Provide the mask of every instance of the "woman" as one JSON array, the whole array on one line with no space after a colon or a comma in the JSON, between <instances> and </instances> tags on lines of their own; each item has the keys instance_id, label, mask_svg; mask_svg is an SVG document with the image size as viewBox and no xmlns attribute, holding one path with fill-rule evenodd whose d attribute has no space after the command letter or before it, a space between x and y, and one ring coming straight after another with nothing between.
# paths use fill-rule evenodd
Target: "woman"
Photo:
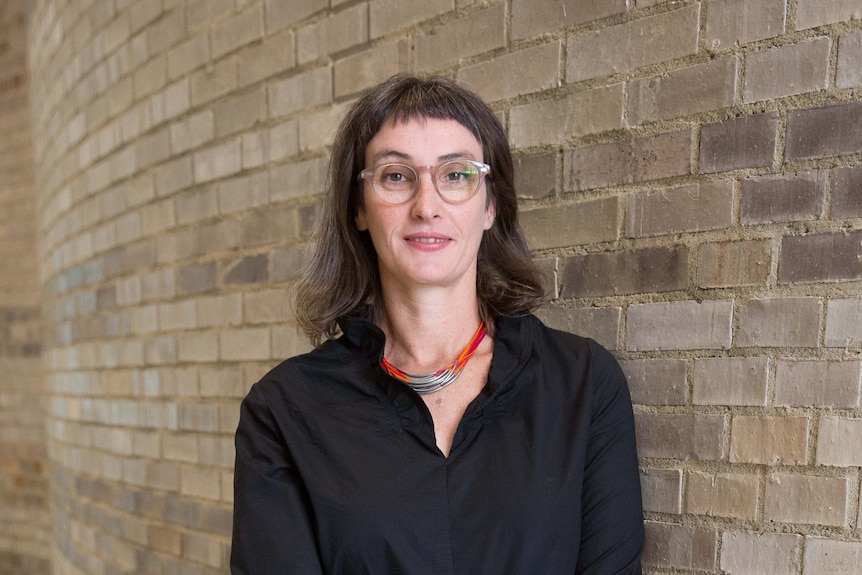
<instances>
[{"instance_id":1,"label":"woman","mask_svg":"<svg viewBox=\"0 0 862 575\"><path fill-rule=\"evenodd\" d=\"M613 358L595 342L546 328L530 312L543 301L540 279L518 228L511 154L502 128L491 110L474 94L446 79L395 76L368 92L348 111L333 145L327 198L314 256L297 294L297 319L317 346L313 352L283 362L253 387L244 401L236 438L235 507L231 565L233 574L472 574L640 574L643 528L631 406L624 378Z\"/></svg>"}]
</instances>

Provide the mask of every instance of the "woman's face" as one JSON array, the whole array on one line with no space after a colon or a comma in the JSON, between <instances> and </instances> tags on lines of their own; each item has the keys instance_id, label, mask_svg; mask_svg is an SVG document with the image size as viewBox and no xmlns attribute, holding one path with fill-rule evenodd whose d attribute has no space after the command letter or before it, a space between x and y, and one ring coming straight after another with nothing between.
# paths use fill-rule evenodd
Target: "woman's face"
<instances>
[{"instance_id":1,"label":"woman's face","mask_svg":"<svg viewBox=\"0 0 862 575\"><path fill-rule=\"evenodd\" d=\"M363 205L355 218L359 231L368 231L377 254L382 285L408 288L422 286L450 287L464 282L475 288L477 255L484 231L492 226L495 214L493 202L488 202L486 184L482 184L477 194L461 204L449 204L437 193L428 170L419 170L420 186L415 196L403 204L393 205L383 202L373 191L370 181L363 180ZM406 164L414 167L433 166L456 159L483 161L482 147L469 130L456 121L427 118L418 118L403 122L387 121L365 148L365 166L369 168L388 163Z\"/></svg>"}]
</instances>

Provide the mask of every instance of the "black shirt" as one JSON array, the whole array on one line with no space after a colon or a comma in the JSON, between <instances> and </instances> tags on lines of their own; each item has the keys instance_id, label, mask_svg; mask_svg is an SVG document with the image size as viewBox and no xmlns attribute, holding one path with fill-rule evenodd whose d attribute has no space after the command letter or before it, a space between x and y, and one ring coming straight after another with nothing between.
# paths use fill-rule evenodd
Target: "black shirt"
<instances>
[{"instance_id":1,"label":"black shirt","mask_svg":"<svg viewBox=\"0 0 862 575\"><path fill-rule=\"evenodd\" d=\"M534 316L497 319L492 361L486 387L468 407L456 431L448 459L436 446L431 416L422 399L403 384L385 374L380 367L385 335L373 323L355 319L342 322L343 335L307 354L286 360L253 386L243 403L236 438L235 501L231 570L234 575L388 574L409 575L472 575L639 574L644 535L631 403L625 380L614 358L594 341L547 328Z\"/></svg>"}]
</instances>

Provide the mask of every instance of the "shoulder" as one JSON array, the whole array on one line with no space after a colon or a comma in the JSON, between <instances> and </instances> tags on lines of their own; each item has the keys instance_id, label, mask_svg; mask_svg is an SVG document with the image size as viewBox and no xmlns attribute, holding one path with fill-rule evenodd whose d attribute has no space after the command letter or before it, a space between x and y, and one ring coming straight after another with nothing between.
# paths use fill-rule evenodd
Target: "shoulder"
<instances>
[{"instance_id":1,"label":"shoulder","mask_svg":"<svg viewBox=\"0 0 862 575\"><path fill-rule=\"evenodd\" d=\"M529 325L529 329L532 335L532 343L537 354L548 355L557 354L564 358L587 361L598 366L612 366L617 365L616 359L605 347L593 339L548 326L537 316L531 314L520 318L522 322Z\"/></svg>"}]
</instances>

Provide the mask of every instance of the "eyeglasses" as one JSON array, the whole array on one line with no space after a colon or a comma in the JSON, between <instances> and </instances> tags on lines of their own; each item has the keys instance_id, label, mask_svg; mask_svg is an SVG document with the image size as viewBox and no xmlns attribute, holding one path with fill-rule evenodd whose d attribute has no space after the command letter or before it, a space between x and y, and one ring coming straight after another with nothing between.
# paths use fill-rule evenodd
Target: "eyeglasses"
<instances>
[{"instance_id":1,"label":"eyeglasses","mask_svg":"<svg viewBox=\"0 0 862 575\"><path fill-rule=\"evenodd\" d=\"M427 171L431 174L434 187L444 201L454 204L465 202L476 194L485 176L490 173L490 165L470 160L458 160L443 163L436 166L427 166L413 167L408 165L394 163L384 164L363 170L359 175L359 179L370 180L374 192L384 202L395 205L404 203L414 198L420 187L420 171Z\"/></svg>"}]
</instances>

